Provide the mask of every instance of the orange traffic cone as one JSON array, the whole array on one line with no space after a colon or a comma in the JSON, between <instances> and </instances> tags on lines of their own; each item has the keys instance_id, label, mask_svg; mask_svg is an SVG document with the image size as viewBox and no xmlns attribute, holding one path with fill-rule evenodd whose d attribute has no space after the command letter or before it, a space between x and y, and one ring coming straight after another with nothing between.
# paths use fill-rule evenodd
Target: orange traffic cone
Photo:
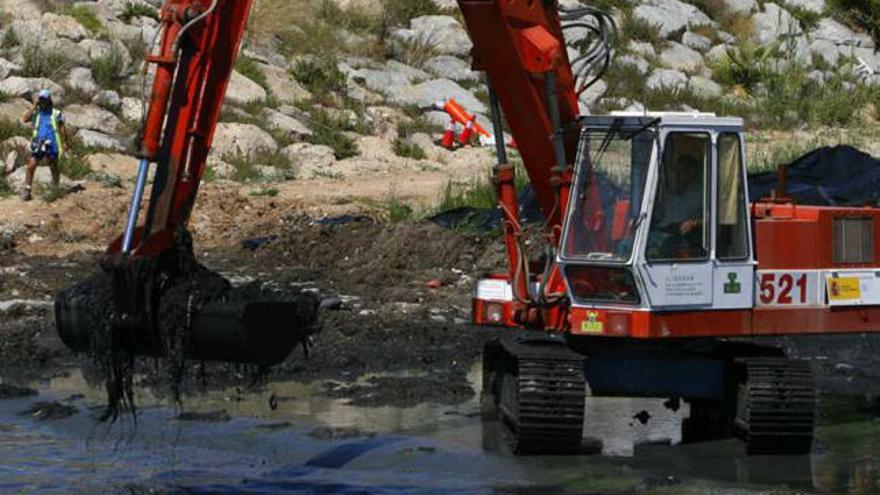
<instances>
[{"instance_id":1,"label":"orange traffic cone","mask_svg":"<svg viewBox=\"0 0 880 495\"><path fill-rule=\"evenodd\" d=\"M456 122L453 120L448 124L444 133L440 141L440 146L450 150L455 147L455 142L456 138L455 133Z\"/></svg>"},{"instance_id":2,"label":"orange traffic cone","mask_svg":"<svg viewBox=\"0 0 880 495\"><path fill-rule=\"evenodd\" d=\"M474 135L475 130L474 129L474 123L473 118L467 122L466 128L462 132L459 137L459 143L463 146L468 145Z\"/></svg>"}]
</instances>

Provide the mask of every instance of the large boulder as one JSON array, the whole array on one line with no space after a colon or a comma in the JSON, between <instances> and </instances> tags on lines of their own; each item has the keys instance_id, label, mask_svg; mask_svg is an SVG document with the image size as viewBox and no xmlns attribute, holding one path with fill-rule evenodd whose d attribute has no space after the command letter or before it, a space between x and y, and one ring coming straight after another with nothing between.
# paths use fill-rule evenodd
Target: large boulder
<instances>
[{"instance_id":1,"label":"large boulder","mask_svg":"<svg viewBox=\"0 0 880 495\"><path fill-rule=\"evenodd\" d=\"M632 67L641 75L646 75L650 68L650 63L640 56L625 54L624 55L620 55L614 59L613 63L625 67Z\"/></svg>"},{"instance_id":2,"label":"large boulder","mask_svg":"<svg viewBox=\"0 0 880 495\"><path fill-rule=\"evenodd\" d=\"M103 90L96 93L92 99L92 103L113 112L117 112L121 109L122 101L118 93L112 90Z\"/></svg>"},{"instance_id":3,"label":"large boulder","mask_svg":"<svg viewBox=\"0 0 880 495\"><path fill-rule=\"evenodd\" d=\"M262 116L263 120L268 128L280 133L289 138L299 138L312 135L312 131L298 120L293 117L272 109L263 109Z\"/></svg>"},{"instance_id":4,"label":"large boulder","mask_svg":"<svg viewBox=\"0 0 880 495\"><path fill-rule=\"evenodd\" d=\"M469 111L484 114L488 111L487 106L470 92L453 81L446 79L435 79L412 86L404 87L392 93L385 93L389 100L400 105L412 105L422 108L432 107L435 103L452 98Z\"/></svg>"},{"instance_id":5,"label":"large boulder","mask_svg":"<svg viewBox=\"0 0 880 495\"><path fill-rule=\"evenodd\" d=\"M0 81L6 78L14 71L20 70L20 66L4 58L0 58Z\"/></svg>"},{"instance_id":6,"label":"large boulder","mask_svg":"<svg viewBox=\"0 0 880 495\"><path fill-rule=\"evenodd\" d=\"M123 97L121 104L121 114L124 119L130 122L139 122L143 119L144 113L143 103L139 98L127 97Z\"/></svg>"},{"instance_id":7,"label":"large boulder","mask_svg":"<svg viewBox=\"0 0 880 495\"><path fill-rule=\"evenodd\" d=\"M840 52L837 45L829 41L822 39L814 39L810 45L810 49L812 53L822 58L826 63L832 67L836 67L840 57Z\"/></svg>"},{"instance_id":8,"label":"large boulder","mask_svg":"<svg viewBox=\"0 0 880 495\"><path fill-rule=\"evenodd\" d=\"M20 122L22 117L26 111L33 107L33 104L28 102L29 101L19 98L11 98L10 100L0 103L0 120L8 122Z\"/></svg>"},{"instance_id":9,"label":"large boulder","mask_svg":"<svg viewBox=\"0 0 880 495\"><path fill-rule=\"evenodd\" d=\"M39 20L42 15L42 10L37 2L33 0L0 0L0 10L13 21L19 20Z\"/></svg>"},{"instance_id":10,"label":"large boulder","mask_svg":"<svg viewBox=\"0 0 880 495\"><path fill-rule=\"evenodd\" d=\"M700 97L709 98L720 97L723 93L723 89L721 86L710 79L699 76L693 76L689 82L689 87L693 93Z\"/></svg>"},{"instance_id":11,"label":"large boulder","mask_svg":"<svg viewBox=\"0 0 880 495\"><path fill-rule=\"evenodd\" d=\"M136 177L138 168L138 159L132 156L116 153L97 153L86 156L84 160L93 171L119 177L124 180L128 180Z\"/></svg>"},{"instance_id":12,"label":"large boulder","mask_svg":"<svg viewBox=\"0 0 880 495\"><path fill-rule=\"evenodd\" d=\"M64 110L64 116L68 125L80 130L86 129L115 134L121 132L124 128L122 122L113 113L94 105L86 105L76 104L68 106Z\"/></svg>"},{"instance_id":13,"label":"large boulder","mask_svg":"<svg viewBox=\"0 0 880 495\"><path fill-rule=\"evenodd\" d=\"M666 48L661 52L660 59L663 66L674 69L687 72L694 72L703 66L703 59L699 52L675 42L669 42Z\"/></svg>"},{"instance_id":14,"label":"large boulder","mask_svg":"<svg viewBox=\"0 0 880 495\"><path fill-rule=\"evenodd\" d=\"M829 42L835 45L840 45L866 47L870 48L874 46L873 40L868 35L855 32L846 26L831 18L822 18L810 35L816 40L821 40Z\"/></svg>"},{"instance_id":15,"label":"large boulder","mask_svg":"<svg viewBox=\"0 0 880 495\"><path fill-rule=\"evenodd\" d=\"M311 98L311 93L302 87L285 69L267 64L260 64L259 66L265 76L266 84L274 99L281 104L292 104L298 101L307 100Z\"/></svg>"},{"instance_id":16,"label":"large boulder","mask_svg":"<svg viewBox=\"0 0 880 495\"><path fill-rule=\"evenodd\" d=\"M676 90L681 90L686 88L688 81L687 75L680 71L668 69L655 69L646 81L646 87L651 90L671 89Z\"/></svg>"},{"instance_id":17,"label":"large boulder","mask_svg":"<svg viewBox=\"0 0 880 495\"><path fill-rule=\"evenodd\" d=\"M783 38L788 38L797 36L803 33L799 21L785 9L773 3L764 3L764 11L756 14L752 17L752 21L754 28L754 34L757 44L767 45L779 41Z\"/></svg>"},{"instance_id":18,"label":"large boulder","mask_svg":"<svg viewBox=\"0 0 880 495\"><path fill-rule=\"evenodd\" d=\"M270 134L255 125L239 123L218 123L215 133L211 153L220 160L226 157L241 157L247 159L254 159L262 152L275 152L279 147Z\"/></svg>"},{"instance_id":19,"label":"large boulder","mask_svg":"<svg viewBox=\"0 0 880 495\"><path fill-rule=\"evenodd\" d=\"M30 78L15 76L4 79L0 84L0 93L4 93L8 95L17 96L33 101L36 94L43 89L50 89L56 102L62 102L64 94L64 88L50 79L44 78Z\"/></svg>"},{"instance_id":20,"label":"large boulder","mask_svg":"<svg viewBox=\"0 0 880 495\"><path fill-rule=\"evenodd\" d=\"M431 15L413 18L410 22L410 29L399 29L391 33L394 39L410 43L421 43L438 53L461 56L468 55L472 46L472 42L464 29L454 17L441 15Z\"/></svg>"},{"instance_id":21,"label":"large boulder","mask_svg":"<svg viewBox=\"0 0 880 495\"><path fill-rule=\"evenodd\" d=\"M316 145L305 143L295 143L284 148L282 152L290 161L296 176L305 179L313 178L330 172L336 162L333 149L322 145Z\"/></svg>"},{"instance_id":22,"label":"large boulder","mask_svg":"<svg viewBox=\"0 0 880 495\"><path fill-rule=\"evenodd\" d=\"M79 41L85 38L89 35L88 31L74 18L66 15L58 15L48 12L42 15L42 22L46 29L59 37L69 39L73 41Z\"/></svg>"},{"instance_id":23,"label":"large boulder","mask_svg":"<svg viewBox=\"0 0 880 495\"><path fill-rule=\"evenodd\" d=\"M472 70L470 64L459 58L448 55L441 55L430 59L424 63L423 69L437 77L444 77L457 82L471 82L478 81L480 77L479 73Z\"/></svg>"},{"instance_id":24,"label":"large boulder","mask_svg":"<svg viewBox=\"0 0 880 495\"><path fill-rule=\"evenodd\" d=\"M682 44L692 49L704 52L712 47L711 40L706 37L688 30L682 37Z\"/></svg>"},{"instance_id":25,"label":"large boulder","mask_svg":"<svg viewBox=\"0 0 880 495\"><path fill-rule=\"evenodd\" d=\"M266 101L267 97L267 93L265 89L257 83L236 71L233 71L232 76L226 94L226 102L234 105L238 105L242 106Z\"/></svg>"},{"instance_id":26,"label":"large boulder","mask_svg":"<svg viewBox=\"0 0 880 495\"><path fill-rule=\"evenodd\" d=\"M79 92L90 94L95 92L98 90L98 86L93 77L92 72L89 68L83 67L76 67L71 69L66 82L68 87Z\"/></svg>"},{"instance_id":27,"label":"large boulder","mask_svg":"<svg viewBox=\"0 0 880 495\"><path fill-rule=\"evenodd\" d=\"M88 148L108 150L124 152L127 148L123 141L115 137L96 131L88 129L81 129L76 135L82 145Z\"/></svg>"},{"instance_id":28,"label":"large boulder","mask_svg":"<svg viewBox=\"0 0 880 495\"><path fill-rule=\"evenodd\" d=\"M714 26L715 24L708 16L695 6L678 0L646 0L634 9L633 14L637 19L655 26L658 28L661 36L668 37L673 34L684 31L688 27L693 27L701 25L707 25Z\"/></svg>"}]
</instances>

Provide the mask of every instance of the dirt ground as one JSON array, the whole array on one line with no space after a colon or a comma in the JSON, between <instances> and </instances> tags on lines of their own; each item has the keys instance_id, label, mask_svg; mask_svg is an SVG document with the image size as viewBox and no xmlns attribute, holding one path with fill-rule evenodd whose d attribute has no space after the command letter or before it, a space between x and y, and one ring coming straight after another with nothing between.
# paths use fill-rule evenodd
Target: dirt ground
<instances>
[{"instance_id":1,"label":"dirt ground","mask_svg":"<svg viewBox=\"0 0 880 495\"><path fill-rule=\"evenodd\" d=\"M370 212L363 202L323 204L320 193L309 205L295 198L288 188L276 197L253 196L239 184L216 182L203 186L193 218L192 231L198 260L237 284L257 280L281 287L305 288L340 302L332 311L325 311L307 360L298 348L286 362L270 371L269 379L328 379L327 396L348 397L359 403L404 405L427 401L454 403L469 399L473 394L464 376L479 356L482 344L493 333L470 326L470 300L473 280L483 272L503 266L502 244L492 236L446 230L425 221L383 223L366 219L342 225L322 225L315 220L333 214ZM39 200L23 203L13 197L0 200L0 230L6 232L0 252L0 301L8 301L0 309L0 378L19 383L55 376L85 362L74 356L57 339L51 302L56 291L93 273L105 246L122 230L129 190L88 182L83 190L49 204ZM253 376L237 367L193 364L186 387L197 388L251 384ZM391 377L356 386L352 382L364 373L405 371L425 379ZM333 181L332 187L318 180L295 185L292 189L335 190L346 181ZM255 250L242 247L242 240L273 238ZM149 362L142 365L143 382L153 384ZM432 193L421 193L425 202L443 186L438 179ZM371 196L376 202L386 198L378 193Z\"/></svg>"}]
</instances>

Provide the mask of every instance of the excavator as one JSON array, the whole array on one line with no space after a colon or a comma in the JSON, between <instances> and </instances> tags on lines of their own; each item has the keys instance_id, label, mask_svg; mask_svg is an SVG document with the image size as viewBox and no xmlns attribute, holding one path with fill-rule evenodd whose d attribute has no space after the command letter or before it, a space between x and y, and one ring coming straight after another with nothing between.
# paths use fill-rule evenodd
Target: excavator
<instances>
[{"instance_id":1,"label":"excavator","mask_svg":"<svg viewBox=\"0 0 880 495\"><path fill-rule=\"evenodd\" d=\"M614 113L602 116L582 115L578 97L600 77L611 60L616 29L611 15L589 6L564 7L555 0L457 0L472 43L473 68L486 74L494 135L512 134L544 218L542 254L530 259L518 207L514 167L508 159L505 139L495 139L496 163L492 170L507 256L506 270L485 275L475 283L472 311L474 324L509 328L504 337L488 342L483 351L484 405L508 426L513 448L518 454L578 453L583 448L586 395L665 398L669 408L690 407L682 428L685 442L739 436L749 454L807 454L812 447L817 392L809 362L788 357L772 338L806 335L874 332L880 329L880 268L877 263L880 209L869 207L823 207L799 205L787 196L783 185L769 198L749 203L743 119L703 113ZM308 333L319 303L315 300L236 293L223 278L209 273L195 262L186 228L204 171L207 155L251 6L249 0L167 0L162 8L160 49L146 59L156 70L140 140L140 168L124 233L110 245L98 276L60 292L56 299L57 330L73 350L124 349L127 354L273 365L283 360ZM588 33L577 56L566 49L566 32ZM150 199L142 216L140 209L151 168L155 168Z\"/></svg>"}]
</instances>

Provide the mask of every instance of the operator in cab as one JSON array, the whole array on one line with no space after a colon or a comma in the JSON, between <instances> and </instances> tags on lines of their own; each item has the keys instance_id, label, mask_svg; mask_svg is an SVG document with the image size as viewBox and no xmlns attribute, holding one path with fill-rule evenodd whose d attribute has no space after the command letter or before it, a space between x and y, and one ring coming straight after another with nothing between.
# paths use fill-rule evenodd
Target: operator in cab
<instances>
[{"instance_id":1,"label":"operator in cab","mask_svg":"<svg viewBox=\"0 0 880 495\"><path fill-rule=\"evenodd\" d=\"M51 91L44 89L39 92L35 105L22 116L22 123L33 126L33 133L30 148L30 155L27 165L25 183L21 192L21 199L28 202L32 197L32 185L35 172L40 162L45 160L51 171L53 186L58 187L60 179L59 159L63 153L64 144L67 140L67 133L62 112L54 106Z\"/></svg>"},{"instance_id":2,"label":"operator in cab","mask_svg":"<svg viewBox=\"0 0 880 495\"><path fill-rule=\"evenodd\" d=\"M665 183L654 212L650 236L648 242L649 257L656 259L682 259L702 257L703 219L704 212L703 201L703 185L701 164L694 156L685 155L680 157L674 167L666 170Z\"/></svg>"}]
</instances>

